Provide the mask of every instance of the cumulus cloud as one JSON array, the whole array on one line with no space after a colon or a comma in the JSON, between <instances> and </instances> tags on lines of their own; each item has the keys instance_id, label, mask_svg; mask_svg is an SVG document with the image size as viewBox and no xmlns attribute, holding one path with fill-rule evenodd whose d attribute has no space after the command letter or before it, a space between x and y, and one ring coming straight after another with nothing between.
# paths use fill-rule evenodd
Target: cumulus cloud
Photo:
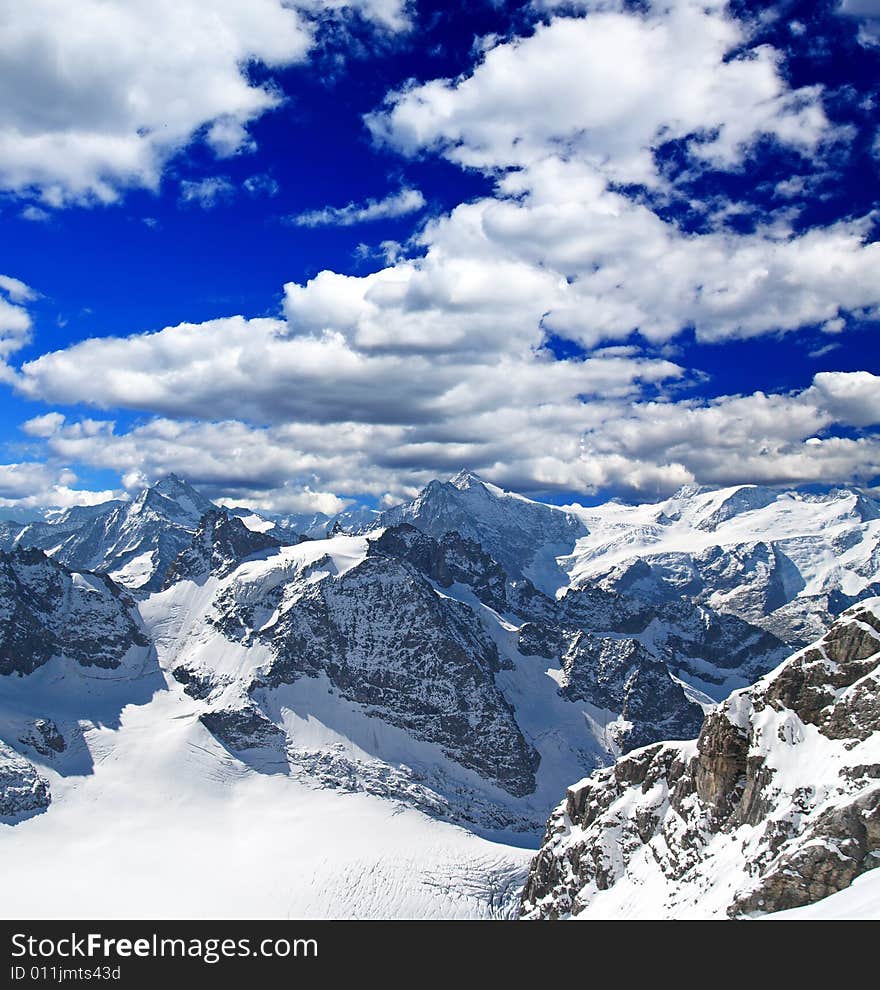
<instances>
[{"instance_id":1,"label":"cumulus cloud","mask_svg":"<svg viewBox=\"0 0 880 990\"><path fill-rule=\"evenodd\" d=\"M786 486L812 482L867 484L880 470L880 435L874 430L847 437L836 435L836 427L876 426L880 419L880 377L863 373L823 373L800 392L775 395L761 393L705 399L660 399L597 398L585 404L572 397L544 403L505 401L500 374L489 403L465 403L466 393L480 390L481 380L463 386L458 401L430 422L403 424L301 422L257 427L233 420L214 422L159 418L120 433L111 420L69 421L51 414L31 423L29 434L44 437L50 456L58 461L89 463L125 474L134 486L171 471L183 473L229 504L250 504L279 511L328 511L342 496L366 493L387 501L407 497L433 477L449 475L465 465L513 489L594 492L612 489L639 497L666 496L683 483L731 484L747 481Z\"/></svg>"},{"instance_id":2,"label":"cumulus cloud","mask_svg":"<svg viewBox=\"0 0 880 990\"><path fill-rule=\"evenodd\" d=\"M51 219L51 215L47 210L32 204L30 204L22 209L19 215L22 219L34 222L46 222Z\"/></svg>"},{"instance_id":3,"label":"cumulus cloud","mask_svg":"<svg viewBox=\"0 0 880 990\"><path fill-rule=\"evenodd\" d=\"M0 381L8 381L13 373L6 363L9 357L28 343L31 337L32 320L25 304L37 298L36 292L19 279L6 275L0 275Z\"/></svg>"},{"instance_id":4,"label":"cumulus cloud","mask_svg":"<svg viewBox=\"0 0 880 990\"><path fill-rule=\"evenodd\" d=\"M56 468L40 462L24 462L20 463L0 464L0 508L24 509L50 507L66 508L71 506L98 504L116 496L113 491L91 491L72 488L78 479L74 473L67 468Z\"/></svg>"},{"instance_id":5,"label":"cumulus cloud","mask_svg":"<svg viewBox=\"0 0 880 990\"><path fill-rule=\"evenodd\" d=\"M718 227L700 235L685 233L645 202L620 192L620 183L639 183L670 196L674 191L654 152L669 140L685 141L693 167L740 169L756 141L769 137L805 154L806 167L824 143L846 139L825 118L819 87L791 90L781 69L781 54L768 46L749 47L747 27L730 16L726 4L674 0L649 4L643 16L610 2L581 4L591 12L585 19L555 18L527 38L493 44L470 75L405 87L367 120L375 138L408 155L432 151L497 177L497 196L458 210L428 230L422 239L452 259L462 250L481 259L502 255L543 274L556 271L561 280L543 294L545 326L588 346L638 332L656 343L691 327L702 340L723 340L839 321L846 313L873 320L880 312L880 291L872 274L880 263L880 245L871 242L872 216L795 233L783 215L769 218L748 235ZM723 207L729 213L740 208L732 201Z\"/></svg>"},{"instance_id":6,"label":"cumulus cloud","mask_svg":"<svg viewBox=\"0 0 880 990\"><path fill-rule=\"evenodd\" d=\"M749 47L748 31L717 1L668 0L635 14L618 3L591 2L586 20L558 16L528 38L486 43L484 57L469 76L408 86L368 121L376 137L406 154L437 153L493 176L495 191L428 222L411 243L413 257L394 247L382 268L360 277L328 271L284 287L283 318L229 318L83 342L29 361L8 374L21 396L54 404L139 411L156 417L121 432L109 418L71 422L50 413L25 423L25 432L60 463L90 463L138 480L174 470L229 498L280 508L307 491L310 506L363 493L386 499L409 495L430 478L468 467L516 490L668 492L683 483L857 481L878 473L876 375L823 373L797 394L684 398L699 375L664 356L666 343L688 328L705 344L817 326L833 333L880 315L880 244L872 241L872 218L854 218L806 230L775 214L744 234L710 221L702 233L687 233L657 211L654 198L630 196L619 183L639 181L661 197L675 193L653 152L668 139L684 141L696 168L742 169L752 144L767 135L804 154L803 175L825 143L843 139L823 116L820 90L791 90L773 49ZM360 222L383 201L320 211L310 222ZM557 360L548 346L553 334L581 343L586 356Z\"/></svg>"},{"instance_id":7,"label":"cumulus cloud","mask_svg":"<svg viewBox=\"0 0 880 990\"><path fill-rule=\"evenodd\" d=\"M260 173L251 176L244 180L243 185L244 189L252 196L261 196L274 197L279 193L280 187L277 181L270 175L264 173Z\"/></svg>"},{"instance_id":8,"label":"cumulus cloud","mask_svg":"<svg viewBox=\"0 0 880 990\"><path fill-rule=\"evenodd\" d=\"M159 333L89 340L22 365L15 387L25 396L65 404L84 403L101 409L126 408L182 417L241 418L260 423L304 421L397 424L427 422L458 409L492 408L500 398L526 403L564 401L572 396L637 394L638 384L680 378L683 369L665 359L597 354L584 361L557 361L535 348L541 341L541 330L509 336L505 354L497 339L491 350L480 355L480 343L466 336L469 309L462 320L461 335L425 345L421 337L444 328L442 308L432 320L433 299L411 314L415 347L402 349L397 340L385 341L381 326L357 323L359 305L371 306L371 300L346 299L333 275L328 280L316 279L316 293L325 293L335 306L333 331L323 327L309 295L311 283L288 303L298 322L293 329L281 320L232 318L166 328ZM353 313L347 335L338 328L345 324L345 307ZM523 296L511 294L511 319ZM494 324L484 315L486 330Z\"/></svg>"},{"instance_id":9,"label":"cumulus cloud","mask_svg":"<svg viewBox=\"0 0 880 990\"><path fill-rule=\"evenodd\" d=\"M727 3L720 0L656 0L641 17L622 3L592 4L590 16L576 19L560 17L538 27L532 36L491 46L470 76L454 80L437 80L409 87L389 97L385 108L367 119L375 137L410 155L430 147L465 165L480 168L529 166L555 148L565 155L574 155L614 181L655 185L661 180L651 151L671 140L687 140L693 157L721 167L735 166L755 139L768 135L807 152L813 150L830 130L817 87L791 91L781 72L779 53L765 44L731 57L732 52L749 41L746 26L727 14Z\"/></svg>"},{"instance_id":10,"label":"cumulus cloud","mask_svg":"<svg viewBox=\"0 0 880 990\"><path fill-rule=\"evenodd\" d=\"M121 0L81 0L74 5L64 0L0 0L0 88L5 93L0 112L0 188L16 193L36 192L54 208L70 202L112 202L127 187L156 188L167 160L201 134L219 156L229 156L252 146L248 124L281 102L281 94L269 83L255 83L246 68L253 61L274 70L304 60L314 45L324 17L352 10L386 30L402 30L408 25L401 0L355 0L351 3L273 0L154 0L150 3L132 3Z\"/></svg>"},{"instance_id":11,"label":"cumulus cloud","mask_svg":"<svg viewBox=\"0 0 880 990\"><path fill-rule=\"evenodd\" d=\"M663 495L679 484L692 481L722 485L743 482L793 485L814 482L866 484L880 472L880 436L875 432L853 438L833 435L831 427L876 425L880 420L880 377L864 373L827 373L816 375L812 386L800 392L782 395L753 394L712 399L638 403L609 421L603 418L583 434L581 455L598 488L614 482L636 493L650 488Z\"/></svg>"},{"instance_id":12,"label":"cumulus cloud","mask_svg":"<svg viewBox=\"0 0 880 990\"><path fill-rule=\"evenodd\" d=\"M842 0L839 10L841 14L857 19L861 22L859 36L861 43L867 46L880 45L880 2L876 0Z\"/></svg>"},{"instance_id":13,"label":"cumulus cloud","mask_svg":"<svg viewBox=\"0 0 880 990\"><path fill-rule=\"evenodd\" d=\"M404 188L380 200L370 199L363 203L350 203L343 207L327 207L298 214L288 218L289 222L297 226L311 227L326 226L350 226L362 223L401 217L421 210L426 204L425 198L419 190L411 188Z\"/></svg>"}]
</instances>

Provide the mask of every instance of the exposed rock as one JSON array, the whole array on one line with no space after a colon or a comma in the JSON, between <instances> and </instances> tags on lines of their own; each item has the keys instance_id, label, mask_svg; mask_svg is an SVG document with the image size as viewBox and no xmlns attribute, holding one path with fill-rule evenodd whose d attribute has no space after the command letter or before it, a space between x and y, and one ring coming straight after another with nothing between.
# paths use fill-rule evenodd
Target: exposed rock
<instances>
[{"instance_id":1,"label":"exposed rock","mask_svg":"<svg viewBox=\"0 0 880 990\"><path fill-rule=\"evenodd\" d=\"M369 554L374 555L386 555L406 560L441 587L448 588L457 583L467 586L473 591L478 600L501 613L511 612L523 618L553 621L556 617L556 603L538 590L526 579L511 580L501 565L482 549L479 543L454 532L445 533L437 540L406 523L387 529L377 538L370 541Z\"/></svg>"},{"instance_id":2,"label":"exposed rock","mask_svg":"<svg viewBox=\"0 0 880 990\"><path fill-rule=\"evenodd\" d=\"M28 731L19 739L23 743L31 747L40 754L47 757L64 752L67 747L64 737L53 720L45 718L37 718L30 724Z\"/></svg>"},{"instance_id":3,"label":"exposed rock","mask_svg":"<svg viewBox=\"0 0 880 990\"><path fill-rule=\"evenodd\" d=\"M30 762L0 741L0 816L12 818L43 810L48 807L51 801L48 783Z\"/></svg>"},{"instance_id":4,"label":"exposed rock","mask_svg":"<svg viewBox=\"0 0 880 990\"><path fill-rule=\"evenodd\" d=\"M295 588L296 607L286 608L273 628L267 632L275 657L267 676L270 684L324 672L345 698L360 704L371 714L409 731L418 738L437 743L455 760L519 796L533 791L538 757L522 735L511 708L496 685L493 674L501 668L497 648L467 605L437 595L427 580L409 564L387 558L369 557L341 577Z\"/></svg>"},{"instance_id":5,"label":"exposed rock","mask_svg":"<svg viewBox=\"0 0 880 990\"><path fill-rule=\"evenodd\" d=\"M245 751L258 748L285 749L286 737L283 731L270 720L255 706L248 706L238 709L230 709L201 713L200 720L207 729L233 751Z\"/></svg>"},{"instance_id":6,"label":"exposed rock","mask_svg":"<svg viewBox=\"0 0 880 990\"><path fill-rule=\"evenodd\" d=\"M145 592L159 590L169 567L179 554L189 546L202 516L215 506L189 484L172 474L140 492L131 502L112 501L96 507L75 507L51 523L39 523L28 527L18 535L17 545L52 550L53 558L73 570L107 573L119 584L130 589Z\"/></svg>"},{"instance_id":7,"label":"exposed rock","mask_svg":"<svg viewBox=\"0 0 880 990\"><path fill-rule=\"evenodd\" d=\"M821 641L791 658L751 688L738 691L708 717L695 742L665 743L633 752L569 790L566 799L550 819L541 851L534 859L523 897L524 918L602 916L604 902L631 916L740 916L800 907L844 888L859 874L880 865L880 740L876 718L880 705L880 598L845 612Z\"/></svg>"},{"instance_id":8,"label":"exposed rock","mask_svg":"<svg viewBox=\"0 0 880 990\"><path fill-rule=\"evenodd\" d=\"M564 510L507 493L468 472L462 472L448 482L432 481L410 502L383 512L377 520L377 526L387 527L408 523L438 540L446 533L455 533L478 544L514 578L522 577L539 550L552 549L557 554L569 552L579 537L588 533L585 525L574 515Z\"/></svg>"},{"instance_id":9,"label":"exposed rock","mask_svg":"<svg viewBox=\"0 0 880 990\"><path fill-rule=\"evenodd\" d=\"M117 668L132 646L148 646L148 641L140 629L133 603L106 575L75 573L37 549L18 549L8 554L0 552L0 674L29 674L57 655L85 666Z\"/></svg>"},{"instance_id":10,"label":"exposed rock","mask_svg":"<svg viewBox=\"0 0 880 990\"><path fill-rule=\"evenodd\" d=\"M186 580L202 581L210 575L222 577L232 572L242 561L255 554L279 548L282 544L279 540L247 528L240 519L213 507L201 519L190 546L183 550L168 570L162 587L167 588L177 581Z\"/></svg>"},{"instance_id":11,"label":"exposed rock","mask_svg":"<svg viewBox=\"0 0 880 990\"><path fill-rule=\"evenodd\" d=\"M703 720L703 708L688 699L680 684L673 681L665 664L652 655L637 639L597 637L587 633L576 633L562 657L564 680L561 690L566 697L587 701L599 708L621 713L620 721L612 730L616 750L620 752L664 738L687 738L698 732Z\"/></svg>"}]
</instances>

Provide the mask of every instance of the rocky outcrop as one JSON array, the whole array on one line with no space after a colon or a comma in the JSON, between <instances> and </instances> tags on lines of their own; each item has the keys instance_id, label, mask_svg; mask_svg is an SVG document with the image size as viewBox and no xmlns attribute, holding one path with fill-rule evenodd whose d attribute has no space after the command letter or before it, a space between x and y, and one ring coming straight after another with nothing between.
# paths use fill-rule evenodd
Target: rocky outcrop
<instances>
[{"instance_id":1,"label":"rocky outcrop","mask_svg":"<svg viewBox=\"0 0 880 990\"><path fill-rule=\"evenodd\" d=\"M636 639L600 637L581 632L574 635L562 657L563 683L561 689L563 695L573 700L585 700L599 708L620 713L619 719L609 728L611 750L619 753L664 738L689 738L699 731L703 718L703 709L687 697L680 683L673 680L666 665L651 653L646 646Z\"/></svg>"},{"instance_id":2,"label":"rocky outcrop","mask_svg":"<svg viewBox=\"0 0 880 990\"><path fill-rule=\"evenodd\" d=\"M168 570L162 587L167 588L179 580L203 581L210 575L223 577L231 573L242 561L255 554L279 548L282 544L279 540L247 528L240 518L228 515L225 511L211 508L201 519L190 546L180 554Z\"/></svg>"},{"instance_id":3,"label":"rocky outcrop","mask_svg":"<svg viewBox=\"0 0 880 990\"><path fill-rule=\"evenodd\" d=\"M707 693L723 698L732 687L749 683L776 666L803 642L784 640L761 627L742 618L693 601L686 596L657 598L649 594L643 597L636 586L624 592L604 587L601 582L567 592L557 603L555 623L551 624L551 636L543 641L540 655L549 655L554 634L558 640L562 653L581 632L596 638L612 640L625 638L640 643L646 654L665 665L672 674L690 682L697 681ZM533 644L538 630L529 630ZM740 683L729 684L731 677Z\"/></svg>"},{"instance_id":4,"label":"rocky outcrop","mask_svg":"<svg viewBox=\"0 0 880 990\"><path fill-rule=\"evenodd\" d=\"M200 714L200 721L232 751L243 751L268 748L283 751L286 743L286 737L283 731L270 720L254 705L248 705L241 708L206 712Z\"/></svg>"},{"instance_id":5,"label":"rocky outcrop","mask_svg":"<svg viewBox=\"0 0 880 990\"><path fill-rule=\"evenodd\" d=\"M51 801L48 783L30 762L0 741L0 816L9 819L14 819L47 809Z\"/></svg>"},{"instance_id":6,"label":"rocky outcrop","mask_svg":"<svg viewBox=\"0 0 880 990\"><path fill-rule=\"evenodd\" d=\"M189 547L202 515L214 508L213 504L189 484L172 474L142 491L129 502L114 501L98 506L73 508L51 523L40 523L27 527L17 536L17 545L52 551L53 558L73 570L109 573L119 585L146 593L160 589L169 567L180 553Z\"/></svg>"},{"instance_id":7,"label":"rocky outcrop","mask_svg":"<svg viewBox=\"0 0 880 990\"><path fill-rule=\"evenodd\" d=\"M248 688L251 698L304 677L325 676L343 698L360 706L366 714L405 730L415 738L437 744L449 758L518 797L533 792L539 755L523 736L512 709L494 679L503 664L497 647L469 605L437 593L428 577L406 560L379 552L371 554L341 575L332 576L333 563L321 558L298 575L248 591L233 580L215 596L213 625L235 643L267 646L272 660ZM188 689L193 690L200 672L187 668Z\"/></svg>"},{"instance_id":8,"label":"rocky outcrop","mask_svg":"<svg viewBox=\"0 0 880 990\"><path fill-rule=\"evenodd\" d=\"M133 601L105 575L72 572L38 549L18 549L10 553L0 553L0 674L30 674L54 657L64 658L85 667L117 668L132 647L149 645L139 625Z\"/></svg>"},{"instance_id":9,"label":"rocky outcrop","mask_svg":"<svg viewBox=\"0 0 880 990\"><path fill-rule=\"evenodd\" d=\"M617 915L663 917L696 915L737 917L801 906L845 888L859 874L880 865L880 739L877 732L880 691L880 598L846 611L821 641L791 658L752 687L735 693L708 717L696 741L685 743L664 743L637 750L572 788L550 820L523 894L522 915L527 918Z\"/></svg>"},{"instance_id":10,"label":"rocky outcrop","mask_svg":"<svg viewBox=\"0 0 880 990\"><path fill-rule=\"evenodd\" d=\"M448 532L436 539L405 523L387 529L369 543L370 556L384 555L408 561L422 573L443 588L450 588L455 582L470 588L479 601L500 613L512 613L525 619L554 621L556 617L556 603L538 590L526 579L511 580L502 566L481 548L480 544L455 532Z\"/></svg>"},{"instance_id":11,"label":"rocky outcrop","mask_svg":"<svg viewBox=\"0 0 880 990\"><path fill-rule=\"evenodd\" d=\"M67 742L54 720L47 718L37 718L31 722L24 733L20 736L19 741L25 745L30 747L42 756L50 758L64 752L67 748Z\"/></svg>"}]
</instances>

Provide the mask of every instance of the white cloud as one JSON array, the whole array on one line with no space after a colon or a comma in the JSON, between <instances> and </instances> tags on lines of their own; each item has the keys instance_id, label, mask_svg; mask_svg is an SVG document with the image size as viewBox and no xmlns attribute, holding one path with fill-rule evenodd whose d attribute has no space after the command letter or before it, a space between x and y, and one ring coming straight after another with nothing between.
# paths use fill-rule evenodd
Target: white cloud
<instances>
[{"instance_id":1,"label":"white cloud","mask_svg":"<svg viewBox=\"0 0 880 990\"><path fill-rule=\"evenodd\" d=\"M4 292L13 303L20 303L32 301L37 298L37 293L29 286L19 279L5 275L0 275L0 291Z\"/></svg>"},{"instance_id":2,"label":"white cloud","mask_svg":"<svg viewBox=\"0 0 880 990\"><path fill-rule=\"evenodd\" d=\"M18 278L0 274L0 381L8 381L13 373L6 363L9 357L28 343L31 338L32 320L24 304L32 301L37 298L37 293Z\"/></svg>"},{"instance_id":3,"label":"white cloud","mask_svg":"<svg viewBox=\"0 0 880 990\"><path fill-rule=\"evenodd\" d=\"M369 493L379 498L405 498L434 476L451 474L464 464L513 489L591 492L612 489L640 496L666 495L684 483L731 484L745 481L789 485L814 482L867 484L880 470L880 436L875 432L853 437L835 436L835 427L875 425L880 421L880 377L862 373L820 373L809 388L795 393L654 401L599 397L584 405L572 397L546 402L520 402L521 394L503 395L503 380L512 381L510 369L502 369L497 379L475 378L431 421L409 424L332 423L284 423L258 428L232 420L216 422L156 419L119 434L111 421L64 422L62 417L42 417L39 428L55 461L82 462L121 472L136 486L172 470L186 475L217 497L280 511L328 511L334 497ZM488 386L495 386L485 402L466 402L467 397Z\"/></svg>"},{"instance_id":4,"label":"white cloud","mask_svg":"<svg viewBox=\"0 0 880 990\"><path fill-rule=\"evenodd\" d=\"M880 263L880 245L868 242L874 218L870 216L796 234L782 211L746 235L723 228L723 216L745 209L735 202L725 203L708 234L687 234L647 205L617 191L616 182L640 182L667 196L677 193L652 154L662 142L686 139L694 166L740 169L753 142L768 135L810 157L826 142L848 137L828 125L818 87L791 91L780 68L781 54L764 45L729 58L735 46L748 43L748 29L729 15L726 3L674 0L649 4L645 15L624 11L619 3L585 3L591 14L584 19L556 18L529 37L491 46L470 76L408 86L367 119L376 138L409 155L434 150L463 165L482 169L497 178L497 197L461 208L429 229L421 240L449 259L503 257L533 271L533 280L556 272L559 278L541 294L545 327L590 346L638 331L656 343L692 326L701 340L720 340L793 330L806 325L839 323L847 313L868 320L880 314L880 289L873 274Z\"/></svg>"},{"instance_id":5,"label":"white cloud","mask_svg":"<svg viewBox=\"0 0 880 990\"><path fill-rule=\"evenodd\" d=\"M419 190L411 188L404 188L379 200L371 199L363 203L350 203L343 207L324 207L320 209L304 212L288 218L293 225L309 227L328 226L349 226L362 223L404 216L421 210L425 205L425 198Z\"/></svg>"},{"instance_id":6,"label":"white cloud","mask_svg":"<svg viewBox=\"0 0 880 990\"><path fill-rule=\"evenodd\" d=\"M485 338L492 348L480 356L479 327L465 309L460 334L425 343L421 336L446 329L443 309L434 300L404 316L413 320L414 347L405 350L395 339L386 348L381 326L371 323L370 292L347 300L335 274L294 290L298 291L290 305L298 323L294 333L282 320L232 318L166 328L159 333L89 340L24 364L15 385L24 396L60 403L84 403L103 409L119 407L182 417L241 418L256 422L351 422L398 424L428 422L452 410L491 408L498 397L526 403L561 401L573 396L592 394L634 395L639 383L680 378L682 369L667 360L599 354L586 361L555 361L534 349L541 341L540 331L524 323L518 336L510 332L507 339L489 338L492 321L484 316ZM333 305L337 330L325 331L318 316L325 313L323 293ZM509 288L511 319L524 298ZM350 310L348 337L339 329L346 321L345 307ZM476 341L464 331L474 321ZM409 300L391 300L404 309ZM361 322L359 305L368 310Z\"/></svg>"},{"instance_id":7,"label":"white cloud","mask_svg":"<svg viewBox=\"0 0 880 990\"><path fill-rule=\"evenodd\" d=\"M85 505L98 504L117 496L114 491L91 491L71 488L78 480L75 474L66 467L60 468L37 462L0 464L0 509L9 508L21 509L51 507L65 508L75 505Z\"/></svg>"},{"instance_id":8,"label":"white cloud","mask_svg":"<svg viewBox=\"0 0 880 990\"><path fill-rule=\"evenodd\" d=\"M56 412L49 412L49 413L29 419L21 425L22 431L29 436L46 438L55 435L64 424L66 418L63 414Z\"/></svg>"},{"instance_id":9,"label":"white cloud","mask_svg":"<svg viewBox=\"0 0 880 990\"><path fill-rule=\"evenodd\" d=\"M243 188L252 196L261 196L274 197L279 193L280 187L277 181L271 175L260 173L249 177L243 181Z\"/></svg>"},{"instance_id":10,"label":"white cloud","mask_svg":"<svg viewBox=\"0 0 880 990\"><path fill-rule=\"evenodd\" d=\"M19 215L22 219L34 222L48 222L51 218L51 214L46 210L31 204L22 209Z\"/></svg>"},{"instance_id":11,"label":"white cloud","mask_svg":"<svg viewBox=\"0 0 880 990\"><path fill-rule=\"evenodd\" d=\"M686 138L695 158L723 167L737 166L749 145L766 134L809 153L830 131L817 88L791 91L779 69L779 52L762 45L734 58L728 54L749 39L744 25L727 15L727 4L716 0L674 0L650 3L644 16L624 11L622 4L589 5L603 8L583 19L559 18L537 28L533 36L492 46L470 76L455 80L435 80L389 96L387 107L367 120L375 136L409 155L430 147L463 164L484 169L530 166L552 151L574 156L613 181L657 184L661 181L651 151L665 141Z\"/></svg>"},{"instance_id":12,"label":"white cloud","mask_svg":"<svg viewBox=\"0 0 880 990\"><path fill-rule=\"evenodd\" d=\"M156 188L167 160L201 134L220 157L250 148L249 124L282 100L272 84L257 84L248 76L247 65L256 61L274 70L306 59L326 16L356 10L384 30L404 30L408 23L400 0L355 0L354 4L279 0L157 0L138 4L123 0L33 0L0 0L0 87L5 95L0 108L0 188L17 193L38 192L46 204L57 207L70 202L112 202L126 187Z\"/></svg>"},{"instance_id":13,"label":"white cloud","mask_svg":"<svg viewBox=\"0 0 880 990\"><path fill-rule=\"evenodd\" d=\"M815 435L836 426L864 426L880 424L880 377L864 373L824 373L817 375L811 388L787 395L767 395L761 392L745 396L725 396L714 399L639 403L609 419L603 418L583 434L582 455L599 487L616 483L637 492L651 487L663 495L684 481L723 485L744 482L793 485L813 482L866 484L880 472L880 436L877 432L853 438L832 435L820 438Z\"/></svg>"},{"instance_id":14,"label":"white cloud","mask_svg":"<svg viewBox=\"0 0 880 990\"><path fill-rule=\"evenodd\" d=\"M822 372L815 376L812 390L819 402L837 421L859 427L864 427L880 423L880 377L866 371L849 373L833 372Z\"/></svg>"},{"instance_id":15,"label":"white cloud","mask_svg":"<svg viewBox=\"0 0 880 990\"><path fill-rule=\"evenodd\" d=\"M231 199L235 194L235 188L228 178L221 176L216 176L194 181L187 180L180 183L180 199L182 203L198 205L203 209L212 209L220 203Z\"/></svg>"},{"instance_id":16,"label":"white cloud","mask_svg":"<svg viewBox=\"0 0 880 990\"><path fill-rule=\"evenodd\" d=\"M840 14L852 17L861 21L859 36L860 42L867 47L880 45L880 2L876 0L842 0L840 7Z\"/></svg>"},{"instance_id":17,"label":"white cloud","mask_svg":"<svg viewBox=\"0 0 880 990\"><path fill-rule=\"evenodd\" d=\"M6 377L29 399L141 411L156 417L120 433L112 422L40 416L24 427L58 462L95 464L136 479L174 470L229 498L290 507L303 491L312 507L330 494L401 497L435 476L466 466L514 489L587 491L615 487L642 493L666 493L684 482L861 480L878 471L876 377L825 373L799 394L683 399L680 394L698 375L661 356L664 344L688 327L705 343L814 326L845 333L848 319L880 316L879 255L866 217L795 233L788 214L771 215L750 234L733 233L719 220L704 233L689 235L613 184L636 176L663 195L676 193L655 163L651 149L667 138L704 135L690 146L698 164L740 169L749 143L764 133L808 153L837 136L822 115L819 91L790 92L772 49L724 59L747 33L716 1L671 0L640 17L606 5L584 22L560 17L528 39L493 45L472 75L408 88L370 120L375 132L408 154L433 149L494 176L496 191L427 223L414 242L418 258L390 246L385 267L361 277L324 270L307 282L285 285L283 319L232 317L141 334L85 341L26 363ZM554 360L544 346L551 331L592 349L585 360ZM340 223L382 208L384 202L325 210L321 215ZM629 345L595 349L608 340Z\"/></svg>"}]
</instances>

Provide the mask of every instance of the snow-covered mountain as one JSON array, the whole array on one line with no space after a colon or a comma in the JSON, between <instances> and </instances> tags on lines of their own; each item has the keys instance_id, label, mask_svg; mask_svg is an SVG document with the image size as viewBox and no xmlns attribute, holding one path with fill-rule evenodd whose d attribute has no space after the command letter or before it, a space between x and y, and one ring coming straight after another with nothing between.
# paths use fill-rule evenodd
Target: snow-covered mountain
<instances>
[{"instance_id":1,"label":"snow-covered mountain","mask_svg":"<svg viewBox=\"0 0 880 990\"><path fill-rule=\"evenodd\" d=\"M275 513L264 510L257 511L247 507L236 506L228 509L229 514L237 516L251 529L265 533L285 543L297 542L302 536L311 539L323 539L333 532L354 533L363 532L376 527L379 511L365 506L356 506L334 514L318 513Z\"/></svg>"},{"instance_id":2,"label":"snow-covered mountain","mask_svg":"<svg viewBox=\"0 0 880 990\"><path fill-rule=\"evenodd\" d=\"M505 491L468 472L461 472L448 482L432 481L412 501L385 511L378 517L377 526L384 527L407 523L435 538L454 532L479 544L513 576L528 576L539 588L555 590L564 576L558 570L556 558L571 551L577 539L587 534L587 528L574 513Z\"/></svg>"},{"instance_id":3,"label":"snow-covered mountain","mask_svg":"<svg viewBox=\"0 0 880 990\"><path fill-rule=\"evenodd\" d=\"M774 632L794 633L809 641L826 628L830 618L862 597L880 592L880 504L863 493L841 488L820 495L795 491L783 492L752 486L738 486L717 490L686 487L662 503L633 506L613 502L594 508L576 510L590 532L561 563L573 587L596 585L656 600L686 596L692 600L756 622Z\"/></svg>"},{"instance_id":4,"label":"snow-covered mountain","mask_svg":"<svg viewBox=\"0 0 880 990\"><path fill-rule=\"evenodd\" d=\"M121 706L144 701L160 682L155 657L133 600L106 575L73 572L38 549L18 549L10 553L0 552L0 821L13 822L49 807L52 792L44 773L33 762L82 773L92 766L92 757L82 744L82 720L99 719L107 725L117 722Z\"/></svg>"},{"instance_id":5,"label":"snow-covered mountain","mask_svg":"<svg viewBox=\"0 0 880 990\"><path fill-rule=\"evenodd\" d=\"M828 629L842 610L877 592L880 516L876 502L859 492L785 493L745 486L717 491L689 488L654 506L547 507L464 473L448 482L432 482L411 502L380 514L365 509L310 524L314 539L299 535L303 520L217 506L173 475L127 501L57 513L40 522L8 522L0 568L0 805L0 822L16 823L13 849L34 855L43 834L63 847L105 801L128 810L130 841L106 837L108 864L118 847L158 878L163 875L160 845L138 844L143 822L167 841L211 842L225 860L226 834L203 837L205 807L221 821L265 819L264 848L244 857L260 871L280 869L288 885L252 911L355 912L444 916L445 906L422 886L458 890L462 916L514 915L527 861L565 787L646 744L695 738L717 702L753 683ZM380 820L394 840L358 843L350 865L323 859L327 815L338 819L337 840ZM285 868L272 857L282 828L313 849ZM310 881L325 900L289 900L317 855ZM373 885L346 904L353 876L371 876ZM294 822L283 809L294 793L300 810ZM171 808L166 821L153 805L157 800ZM414 850L405 870L399 851Z\"/></svg>"},{"instance_id":6,"label":"snow-covered mountain","mask_svg":"<svg viewBox=\"0 0 880 990\"><path fill-rule=\"evenodd\" d=\"M14 539L14 545L41 548L62 563L76 570L98 571L108 574L118 583L133 590L148 591L160 586L166 570L181 551L189 545L203 515L214 505L191 486L173 474L150 487L129 502L109 502L100 506L78 507L68 510L50 523L34 524L22 529Z\"/></svg>"},{"instance_id":7,"label":"snow-covered mountain","mask_svg":"<svg viewBox=\"0 0 880 990\"><path fill-rule=\"evenodd\" d=\"M523 897L523 917L542 918L744 916L798 908L847 888L857 876L880 865L880 599L874 598L843 613L821 640L795 655L751 687L734 693L708 717L697 740L659 744L635 751L568 790L566 798L549 820L543 846L533 863Z\"/></svg>"}]
</instances>

